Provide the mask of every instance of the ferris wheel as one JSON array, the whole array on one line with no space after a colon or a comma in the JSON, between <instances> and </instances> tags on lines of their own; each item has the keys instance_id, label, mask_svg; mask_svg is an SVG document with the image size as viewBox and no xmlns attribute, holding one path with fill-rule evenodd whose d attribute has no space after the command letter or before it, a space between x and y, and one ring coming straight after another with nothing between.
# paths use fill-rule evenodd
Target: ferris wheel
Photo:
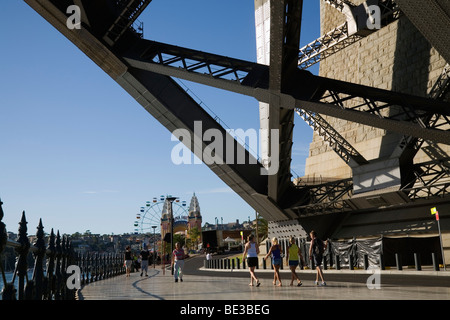
<instances>
[{"instance_id":1,"label":"ferris wheel","mask_svg":"<svg viewBox=\"0 0 450 320\"><path fill-rule=\"evenodd\" d=\"M134 223L134 230L135 234L140 234L150 233L161 234L161 218L163 214L168 212L169 201L167 199L172 195L165 196L161 195L159 198L154 197L152 201L146 201L145 206L140 207L139 213L136 216L136 220ZM172 203L172 208L174 223L178 221L188 221L188 211L186 201L183 201L177 198Z\"/></svg>"}]
</instances>

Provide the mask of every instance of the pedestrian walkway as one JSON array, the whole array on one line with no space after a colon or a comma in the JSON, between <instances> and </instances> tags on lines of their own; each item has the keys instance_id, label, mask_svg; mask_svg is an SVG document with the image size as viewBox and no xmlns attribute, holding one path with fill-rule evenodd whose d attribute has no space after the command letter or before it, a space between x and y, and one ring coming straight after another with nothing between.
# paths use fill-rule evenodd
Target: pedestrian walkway
<instances>
[{"instance_id":1,"label":"pedestrian walkway","mask_svg":"<svg viewBox=\"0 0 450 320\"><path fill-rule=\"evenodd\" d=\"M313 300L317 299L326 300L450 300L450 288L446 286L426 286L426 280L419 284L409 281L404 284L377 283L374 273L361 274L359 281L345 281L335 280L325 272L325 276L329 278L326 288L314 285L314 277L312 273L307 274L298 272L304 283L301 287L289 287L290 275L283 271L283 287L273 286L270 270L259 272L262 284L258 287L249 286L249 275L242 270L238 272L223 272L212 273L208 271L200 271L195 274L187 274L183 277L184 281L175 283L170 270L155 269L149 269L149 277L141 277L139 273L132 273L130 277L122 276L111 278L88 284L81 289L79 295L80 300L200 300L226 300L230 301L265 300L300 300L304 299ZM387 276L379 273L377 276L382 278ZM367 281L371 275L373 281ZM448 282L448 277L441 277L445 278Z\"/></svg>"}]
</instances>

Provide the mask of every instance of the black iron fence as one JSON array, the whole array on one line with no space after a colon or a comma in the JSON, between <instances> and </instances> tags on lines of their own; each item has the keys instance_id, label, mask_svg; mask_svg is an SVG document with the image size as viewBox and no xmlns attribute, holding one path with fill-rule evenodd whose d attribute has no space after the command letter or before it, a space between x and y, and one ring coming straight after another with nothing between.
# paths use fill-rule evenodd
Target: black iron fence
<instances>
[{"instance_id":1,"label":"black iron fence","mask_svg":"<svg viewBox=\"0 0 450 320\"><path fill-rule=\"evenodd\" d=\"M120 275L125 274L126 270L124 266L124 255L117 253L88 253L81 255L81 254L77 256L77 261L80 268L80 282L82 286L89 283L98 281Z\"/></svg>"},{"instance_id":2,"label":"black iron fence","mask_svg":"<svg viewBox=\"0 0 450 320\"><path fill-rule=\"evenodd\" d=\"M72 247L69 237L65 235L61 236L58 230L55 236L53 228L47 238L45 234L41 219L37 228L35 240L31 245L27 232L27 224L25 213L23 211L18 231L18 238L14 241L8 239L6 226L2 221L4 214L0 200L0 265L3 287L0 295L2 300L77 300L77 292L83 285L125 273L123 254L108 254L90 253L82 255L76 254ZM11 279L7 279L3 256L7 248L12 248L16 256L14 268ZM30 255L32 263L30 263Z\"/></svg>"}]
</instances>

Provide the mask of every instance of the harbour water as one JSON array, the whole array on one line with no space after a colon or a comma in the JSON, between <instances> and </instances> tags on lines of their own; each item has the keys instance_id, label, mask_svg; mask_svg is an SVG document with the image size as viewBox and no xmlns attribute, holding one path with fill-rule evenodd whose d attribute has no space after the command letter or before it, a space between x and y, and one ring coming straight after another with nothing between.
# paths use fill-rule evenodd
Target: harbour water
<instances>
[{"instance_id":1,"label":"harbour water","mask_svg":"<svg viewBox=\"0 0 450 320\"><path fill-rule=\"evenodd\" d=\"M13 278L14 273L12 272L5 272L5 276L7 283L11 282ZM4 285L3 277L0 277L0 293L3 289ZM28 272L28 279L31 279L33 274L33 270L30 269ZM16 276L14 283L17 289L18 281L18 277Z\"/></svg>"}]
</instances>

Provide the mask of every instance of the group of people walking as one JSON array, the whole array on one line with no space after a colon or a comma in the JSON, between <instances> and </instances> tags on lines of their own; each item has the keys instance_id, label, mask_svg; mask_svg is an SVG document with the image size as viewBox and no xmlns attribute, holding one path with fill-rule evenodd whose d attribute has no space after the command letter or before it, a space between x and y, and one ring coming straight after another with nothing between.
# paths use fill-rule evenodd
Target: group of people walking
<instances>
[{"instance_id":1,"label":"group of people walking","mask_svg":"<svg viewBox=\"0 0 450 320\"><path fill-rule=\"evenodd\" d=\"M325 286L325 284L322 268L323 253L326 249L327 243L318 238L315 231L310 232L311 239L309 251L309 256L315 266L317 271L315 284ZM254 236L250 235L244 249L243 258L247 260L248 267L250 272L250 286L254 286L259 287L261 283L255 273L255 270L258 265L259 246L255 241ZM291 238L289 244L286 254L286 264L290 267L291 273L290 286L293 286L295 280L297 286L301 286L302 282L296 272L297 265L299 267L300 260L305 264L300 248L296 244L295 238ZM283 250L279 243L277 238L273 238L271 247L268 252L264 257L265 261L271 256L274 273L273 285L278 286L282 286L282 281L280 275L280 268L283 262ZM181 247L180 243L176 243L175 248L172 253L171 265L173 272L175 282L182 281L185 255L184 251ZM145 271L145 276L147 276L148 268L148 260L149 254L148 250L143 249L140 253L141 263L141 277ZM125 253L126 276L129 277L130 275L133 258L130 246L127 246Z\"/></svg>"},{"instance_id":2,"label":"group of people walking","mask_svg":"<svg viewBox=\"0 0 450 320\"><path fill-rule=\"evenodd\" d=\"M131 272L131 269L134 262L134 267L138 270L140 267L141 271L140 275L143 276L144 271L145 272L145 276L148 276L148 270L149 260L151 256L151 254L149 250L143 247L139 254L139 256L135 256L132 252L130 246L127 246L125 251L124 264L126 268L126 276L129 277Z\"/></svg>"},{"instance_id":3,"label":"group of people walking","mask_svg":"<svg viewBox=\"0 0 450 320\"><path fill-rule=\"evenodd\" d=\"M180 243L176 243L175 248L172 253L171 266L174 271L174 278L176 283L178 280L183 281L182 277L183 273L185 255L184 251L181 247ZM151 254L148 249L142 248L139 254L139 256L141 271L140 276L144 276L143 275L145 271L145 276L148 276L148 268L149 258ZM131 269L134 259L130 246L127 246L125 252L124 260L124 264L126 268L126 277L130 277Z\"/></svg>"},{"instance_id":4,"label":"group of people walking","mask_svg":"<svg viewBox=\"0 0 450 320\"><path fill-rule=\"evenodd\" d=\"M317 269L315 285L326 286L323 274L322 267L323 253L326 249L327 243L318 238L315 231L310 231L311 241L309 251L309 256ZM247 258L248 265L251 279L249 286L260 286L260 282L255 273L255 269L258 264L259 246L255 241L254 236L250 235L244 249L243 258ZM300 248L296 244L295 238L291 238L289 244L286 254L286 264L290 267L291 273L290 286L293 286L295 280L297 282L296 286L301 286L302 282L296 272L296 269L299 264L300 260L305 264ZM280 268L283 262L282 260L283 250L279 243L277 238L272 238L272 244L268 252L264 257L265 261L271 256L274 273L273 285L278 286L282 286L282 281L280 275Z\"/></svg>"}]
</instances>

